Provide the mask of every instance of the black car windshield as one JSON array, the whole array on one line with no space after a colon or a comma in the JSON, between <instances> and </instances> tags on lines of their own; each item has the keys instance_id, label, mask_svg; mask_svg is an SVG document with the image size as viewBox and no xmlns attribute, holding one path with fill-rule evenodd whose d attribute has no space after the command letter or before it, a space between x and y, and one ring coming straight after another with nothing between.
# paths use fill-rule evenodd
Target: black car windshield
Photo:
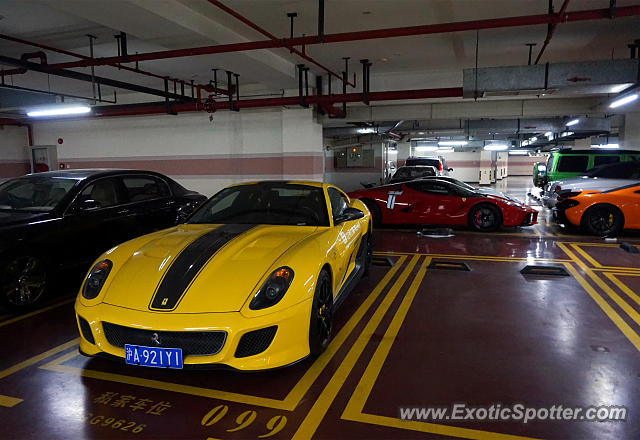
<instances>
[{"instance_id":1,"label":"black car windshield","mask_svg":"<svg viewBox=\"0 0 640 440\"><path fill-rule=\"evenodd\" d=\"M429 166L420 166L416 167L402 167L397 170L392 179L392 181L403 179L412 179L429 176L435 176L436 173L434 168Z\"/></svg>"},{"instance_id":2,"label":"black car windshield","mask_svg":"<svg viewBox=\"0 0 640 440\"><path fill-rule=\"evenodd\" d=\"M28 176L10 180L0 185L0 210L7 211L22 211L47 212L56 208L78 180L65 178L40 176Z\"/></svg>"},{"instance_id":3,"label":"black car windshield","mask_svg":"<svg viewBox=\"0 0 640 440\"><path fill-rule=\"evenodd\" d=\"M224 189L206 202L192 217L188 222L199 224L207 223L216 224L261 224L315 226L329 226L327 206L322 188L303 184L291 184L283 182L262 182L260 183L235 186Z\"/></svg>"}]
</instances>

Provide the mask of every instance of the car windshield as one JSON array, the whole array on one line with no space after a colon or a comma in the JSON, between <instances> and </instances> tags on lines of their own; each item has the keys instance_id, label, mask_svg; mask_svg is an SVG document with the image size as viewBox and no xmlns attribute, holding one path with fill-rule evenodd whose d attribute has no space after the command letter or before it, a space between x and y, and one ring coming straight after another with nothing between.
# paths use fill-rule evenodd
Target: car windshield
<instances>
[{"instance_id":1,"label":"car windshield","mask_svg":"<svg viewBox=\"0 0 640 440\"><path fill-rule=\"evenodd\" d=\"M224 189L206 202L192 217L189 222L199 224L207 223L218 224L262 224L312 226L329 226L329 221L326 202L322 188L300 184L292 184L280 182L263 182L259 183L235 186Z\"/></svg>"},{"instance_id":2,"label":"car windshield","mask_svg":"<svg viewBox=\"0 0 640 440\"><path fill-rule=\"evenodd\" d=\"M59 205L61 201L78 181L74 179L39 176L36 175L19 178L7 181L0 185L0 210L9 211L22 211L45 212L51 211Z\"/></svg>"}]
</instances>

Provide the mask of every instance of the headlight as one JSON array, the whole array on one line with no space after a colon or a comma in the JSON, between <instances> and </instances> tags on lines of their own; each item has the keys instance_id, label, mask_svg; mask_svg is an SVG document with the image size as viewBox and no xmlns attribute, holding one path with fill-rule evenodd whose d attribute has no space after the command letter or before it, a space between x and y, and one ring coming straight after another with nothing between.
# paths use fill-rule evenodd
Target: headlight
<instances>
[{"instance_id":1,"label":"headlight","mask_svg":"<svg viewBox=\"0 0 640 440\"><path fill-rule=\"evenodd\" d=\"M291 268L284 266L273 271L265 282L255 295L250 303L249 308L253 310L258 310L273 306L280 301L288 289L294 277L294 273Z\"/></svg>"},{"instance_id":2,"label":"headlight","mask_svg":"<svg viewBox=\"0 0 640 440\"><path fill-rule=\"evenodd\" d=\"M84 283L82 291L82 296L87 299L93 299L97 297L108 276L113 264L109 259L104 259L95 264Z\"/></svg>"}]
</instances>

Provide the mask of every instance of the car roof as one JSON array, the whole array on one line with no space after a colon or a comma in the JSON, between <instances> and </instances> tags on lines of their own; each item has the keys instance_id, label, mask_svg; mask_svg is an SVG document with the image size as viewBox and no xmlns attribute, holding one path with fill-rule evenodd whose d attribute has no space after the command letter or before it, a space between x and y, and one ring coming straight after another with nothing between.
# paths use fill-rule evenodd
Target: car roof
<instances>
[{"instance_id":1,"label":"car roof","mask_svg":"<svg viewBox=\"0 0 640 440\"><path fill-rule=\"evenodd\" d=\"M570 150L550 151L553 153L563 155L608 155L631 154L640 155L640 150L623 150L612 149L608 150Z\"/></svg>"},{"instance_id":2,"label":"car roof","mask_svg":"<svg viewBox=\"0 0 640 440\"><path fill-rule=\"evenodd\" d=\"M96 176L104 176L123 173L142 174L153 174L157 175L158 173L151 171L143 170L127 169L105 168L96 168L92 169L82 169L62 170L28 174L25 176L38 176L60 178L71 178L80 180Z\"/></svg>"},{"instance_id":3,"label":"car roof","mask_svg":"<svg viewBox=\"0 0 640 440\"><path fill-rule=\"evenodd\" d=\"M302 180L279 180L275 179L273 180L249 181L245 182L241 182L230 185L231 186L236 186L258 184L290 184L303 185L322 188L324 186L334 186L323 182L318 181Z\"/></svg>"}]
</instances>

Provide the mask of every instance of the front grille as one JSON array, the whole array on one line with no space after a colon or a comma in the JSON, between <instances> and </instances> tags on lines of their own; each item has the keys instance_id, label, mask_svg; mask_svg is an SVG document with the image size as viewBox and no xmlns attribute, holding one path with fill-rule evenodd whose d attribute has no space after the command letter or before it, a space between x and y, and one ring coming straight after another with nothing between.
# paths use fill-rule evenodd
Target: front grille
<instances>
[{"instance_id":1,"label":"front grille","mask_svg":"<svg viewBox=\"0 0 640 440\"><path fill-rule=\"evenodd\" d=\"M246 357L258 354L266 350L272 342L277 330L277 325L245 333L241 338L235 353L236 358Z\"/></svg>"},{"instance_id":2,"label":"front grille","mask_svg":"<svg viewBox=\"0 0 640 440\"><path fill-rule=\"evenodd\" d=\"M222 331L162 331L146 330L122 326L106 322L102 322L103 327L106 339L111 345L122 348L127 344L153 347L158 346L166 348L182 348L183 356L194 355L210 355L217 354L222 348L225 342L226 336L226 332Z\"/></svg>"},{"instance_id":3,"label":"front grille","mask_svg":"<svg viewBox=\"0 0 640 440\"><path fill-rule=\"evenodd\" d=\"M95 344L95 341L89 324L85 319L78 315L78 319L82 335L89 343L94 344Z\"/></svg>"}]
</instances>

